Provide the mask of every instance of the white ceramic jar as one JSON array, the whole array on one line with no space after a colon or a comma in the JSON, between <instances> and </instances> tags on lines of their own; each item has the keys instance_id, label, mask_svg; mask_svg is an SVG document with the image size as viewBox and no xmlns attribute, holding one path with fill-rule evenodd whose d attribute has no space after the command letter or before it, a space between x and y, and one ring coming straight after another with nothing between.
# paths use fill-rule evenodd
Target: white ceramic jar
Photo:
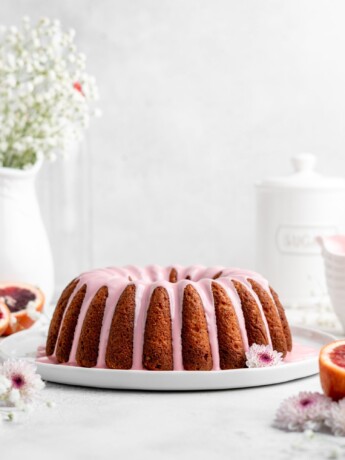
<instances>
[{"instance_id":1,"label":"white ceramic jar","mask_svg":"<svg viewBox=\"0 0 345 460\"><path fill-rule=\"evenodd\" d=\"M345 179L326 177L314 171L315 163L315 156L308 153L302 153L292 158L295 172L289 176L264 180L257 185L257 269L268 278L286 306L309 306L315 304L325 297L327 291L322 258L320 248L316 241L316 236L345 232Z\"/></svg>"}]
</instances>

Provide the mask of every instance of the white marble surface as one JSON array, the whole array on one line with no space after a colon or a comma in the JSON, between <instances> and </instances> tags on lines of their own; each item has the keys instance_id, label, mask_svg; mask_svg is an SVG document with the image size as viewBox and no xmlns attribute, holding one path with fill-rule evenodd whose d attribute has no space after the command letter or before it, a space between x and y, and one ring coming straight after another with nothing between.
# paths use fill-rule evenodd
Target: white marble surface
<instances>
[{"instance_id":1,"label":"white marble surface","mask_svg":"<svg viewBox=\"0 0 345 460\"><path fill-rule=\"evenodd\" d=\"M55 409L48 408L42 401L26 421L19 423L5 423L0 429L0 459L22 460L23 454L29 459L48 460L84 460L100 458L137 459L199 459L248 459L252 457L265 460L345 458L345 439L317 433L311 440L304 433L287 433L273 428L274 415L282 400L301 391L321 391L319 376L307 378L278 385L238 390L194 392L150 392L101 390L48 383L43 393L43 401L53 401L56 405ZM306 324L310 327L320 325L328 331L342 335L340 326L330 309L323 313L298 310L288 310L289 320L297 324Z\"/></svg>"},{"instance_id":2,"label":"white marble surface","mask_svg":"<svg viewBox=\"0 0 345 460\"><path fill-rule=\"evenodd\" d=\"M272 427L275 412L282 399L303 390L320 391L318 376L275 386L229 391L169 393L108 391L48 384L43 396L57 403L56 409L51 409L41 406L32 414L27 422L20 425L6 423L0 430L1 458L13 460L21 459L51 460L70 459L79 460L102 458L127 459L224 459L296 459L327 458L335 449L345 457L345 440L327 435L317 435L311 440L301 433L285 433Z\"/></svg>"}]
</instances>

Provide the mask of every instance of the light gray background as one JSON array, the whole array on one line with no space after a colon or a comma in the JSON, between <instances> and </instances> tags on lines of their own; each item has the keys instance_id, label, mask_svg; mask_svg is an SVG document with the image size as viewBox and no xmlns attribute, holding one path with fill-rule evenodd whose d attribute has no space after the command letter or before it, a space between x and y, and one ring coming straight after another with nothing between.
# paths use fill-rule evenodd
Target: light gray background
<instances>
[{"instance_id":1,"label":"light gray background","mask_svg":"<svg viewBox=\"0 0 345 460\"><path fill-rule=\"evenodd\" d=\"M266 176L284 174L290 171L289 157L302 150L317 153L320 171L329 174L343 174L345 163L344 99L345 69L345 2L312 0L231 0L204 1L130 0L2 0L0 4L0 22L9 25L18 23L21 16L27 14L34 18L44 15L60 19L64 26L76 28L79 48L88 55L88 70L96 76L100 89L103 118L94 122L89 130L74 172L66 181L76 185L65 188L61 182L66 173L66 166L50 165L42 175L40 186L40 198L56 256L58 282L65 283L74 269L113 264L186 263L220 264L255 267L255 181ZM72 220L71 226L60 230L67 213Z\"/></svg>"}]
</instances>

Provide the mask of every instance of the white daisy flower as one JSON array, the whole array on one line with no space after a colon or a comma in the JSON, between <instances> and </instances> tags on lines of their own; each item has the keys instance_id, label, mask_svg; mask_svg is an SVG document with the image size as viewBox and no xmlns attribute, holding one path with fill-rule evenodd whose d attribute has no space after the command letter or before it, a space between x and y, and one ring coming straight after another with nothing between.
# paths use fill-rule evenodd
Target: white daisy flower
<instances>
[{"instance_id":1,"label":"white daisy flower","mask_svg":"<svg viewBox=\"0 0 345 460\"><path fill-rule=\"evenodd\" d=\"M24 360L6 360L0 367L0 374L1 374L10 381L11 386L9 392L9 402L15 404L20 400L25 403L29 403L33 401L39 392L43 389L45 385L40 376L36 372L36 366Z\"/></svg>"},{"instance_id":2,"label":"white daisy flower","mask_svg":"<svg viewBox=\"0 0 345 460\"><path fill-rule=\"evenodd\" d=\"M332 402L331 399L322 394L315 392L300 392L297 396L293 396L286 399L282 402L276 414L274 425L278 428L291 431L303 431L310 430L315 431L319 430L326 419L328 419Z\"/></svg>"},{"instance_id":3,"label":"white daisy flower","mask_svg":"<svg viewBox=\"0 0 345 460\"><path fill-rule=\"evenodd\" d=\"M337 402L333 402L331 406L327 417L325 423L331 430L334 435L339 436L345 436L345 398Z\"/></svg>"},{"instance_id":4,"label":"white daisy flower","mask_svg":"<svg viewBox=\"0 0 345 460\"><path fill-rule=\"evenodd\" d=\"M11 383L9 379L2 375L0 375L0 399L2 399L2 396L6 395L11 386Z\"/></svg>"},{"instance_id":5,"label":"white daisy flower","mask_svg":"<svg viewBox=\"0 0 345 460\"><path fill-rule=\"evenodd\" d=\"M246 360L247 358L246 364L248 368L258 368L274 366L279 365L282 361L282 353L276 351L269 345L263 345L253 344L246 353Z\"/></svg>"},{"instance_id":6,"label":"white daisy flower","mask_svg":"<svg viewBox=\"0 0 345 460\"><path fill-rule=\"evenodd\" d=\"M19 389L15 388L12 388L9 392L8 398L7 398L10 403L14 405L16 405L20 400L21 399L21 395Z\"/></svg>"}]
</instances>

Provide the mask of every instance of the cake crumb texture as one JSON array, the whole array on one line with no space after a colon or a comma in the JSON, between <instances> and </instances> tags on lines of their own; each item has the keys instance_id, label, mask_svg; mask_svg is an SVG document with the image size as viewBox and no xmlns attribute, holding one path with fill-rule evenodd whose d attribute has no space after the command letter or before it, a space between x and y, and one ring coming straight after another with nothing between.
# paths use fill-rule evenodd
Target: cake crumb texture
<instances>
[{"instance_id":1,"label":"cake crumb texture","mask_svg":"<svg viewBox=\"0 0 345 460\"><path fill-rule=\"evenodd\" d=\"M56 349L56 360L60 363L68 362L73 342L74 335L80 312L87 288L85 283L77 292L74 296L68 308L64 317L59 336Z\"/></svg>"},{"instance_id":2,"label":"cake crumb texture","mask_svg":"<svg viewBox=\"0 0 345 460\"><path fill-rule=\"evenodd\" d=\"M220 271L213 276L213 280L215 280L221 277L222 273L222 271Z\"/></svg>"},{"instance_id":3,"label":"cake crumb texture","mask_svg":"<svg viewBox=\"0 0 345 460\"><path fill-rule=\"evenodd\" d=\"M292 337L290 328L286 317L284 308L280 301L278 294L274 291L274 289L270 287L270 290L277 308L283 328L284 333L287 345L287 350L290 352L292 349Z\"/></svg>"},{"instance_id":4,"label":"cake crumb texture","mask_svg":"<svg viewBox=\"0 0 345 460\"><path fill-rule=\"evenodd\" d=\"M46 349L47 356L53 355L55 348L62 320L69 300L77 285L79 280L76 279L71 281L63 291L59 299L54 312L49 328Z\"/></svg>"},{"instance_id":5,"label":"cake crumb texture","mask_svg":"<svg viewBox=\"0 0 345 460\"><path fill-rule=\"evenodd\" d=\"M213 366L213 361L211 351L205 314L202 302L199 294L195 288L190 284L185 287L183 296L182 325L182 346L183 364L185 370L211 370Z\"/></svg>"},{"instance_id":6,"label":"cake crumb texture","mask_svg":"<svg viewBox=\"0 0 345 460\"><path fill-rule=\"evenodd\" d=\"M266 318L269 329L273 349L277 351L282 353L285 358L287 351L287 345L285 336L283 328L278 311L272 299L268 293L253 279L248 279L254 291L257 295L263 308L264 313Z\"/></svg>"},{"instance_id":7,"label":"cake crumb texture","mask_svg":"<svg viewBox=\"0 0 345 460\"><path fill-rule=\"evenodd\" d=\"M217 325L220 363L220 369L233 369L245 367L246 360L244 347L240 329L236 313L229 297L226 293L222 286L215 282L212 282L212 290L214 301Z\"/></svg>"},{"instance_id":8,"label":"cake crumb texture","mask_svg":"<svg viewBox=\"0 0 345 460\"><path fill-rule=\"evenodd\" d=\"M135 320L135 300L136 288L134 284L130 284L123 291L117 303L112 320L108 340L105 360L107 367L114 369L131 369L133 362L134 318Z\"/></svg>"},{"instance_id":9,"label":"cake crumb texture","mask_svg":"<svg viewBox=\"0 0 345 460\"><path fill-rule=\"evenodd\" d=\"M144 338L143 357L143 367L149 370L173 370L173 356L172 339L171 318L169 297L167 291L164 287L158 287L153 290L148 309L147 314Z\"/></svg>"},{"instance_id":10,"label":"cake crumb texture","mask_svg":"<svg viewBox=\"0 0 345 460\"><path fill-rule=\"evenodd\" d=\"M249 346L255 343L261 345L268 345L269 341L267 335L265 325L262 318L261 313L257 304L254 298L250 293L248 289L240 282L235 280L231 280L239 296L241 302L247 333Z\"/></svg>"},{"instance_id":11,"label":"cake crumb texture","mask_svg":"<svg viewBox=\"0 0 345 460\"><path fill-rule=\"evenodd\" d=\"M169 282L174 283L176 283L178 279L177 272L178 271L174 268L172 268L170 272L169 278Z\"/></svg>"},{"instance_id":12,"label":"cake crumb texture","mask_svg":"<svg viewBox=\"0 0 345 460\"><path fill-rule=\"evenodd\" d=\"M104 285L96 293L91 302L84 319L77 350L76 361L81 367L92 367L96 366L98 358L100 336L102 327L104 312L108 295L108 288Z\"/></svg>"}]
</instances>

